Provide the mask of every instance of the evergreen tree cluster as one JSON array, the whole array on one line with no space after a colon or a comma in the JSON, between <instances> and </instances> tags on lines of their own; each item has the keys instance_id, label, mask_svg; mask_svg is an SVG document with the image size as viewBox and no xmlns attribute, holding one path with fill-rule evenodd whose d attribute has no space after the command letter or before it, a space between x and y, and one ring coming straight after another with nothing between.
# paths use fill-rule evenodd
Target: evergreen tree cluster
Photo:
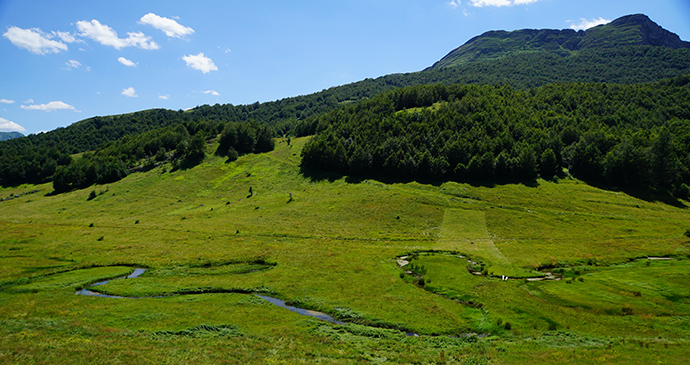
<instances>
[{"instance_id":1,"label":"evergreen tree cluster","mask_svg":"<svg viewBox=\"0 0 690 365\"><path fill-rule=\"evenodd\" d=\"M585 81L630 84L653 81L690 72L690 50L661 47L628 45L594 50L582 50L570 55L557 52L519 53L507 57L405 74L394 74L327 89L313 94L293 97L271 102L235 106L231 104L204 105L185 111L155 109L120 115L90 118L56 130L0 142L0 186L10 186L25 183L40 183L51 181L59 166L65 166L71 163L70 155L99 150L109 143L165 127L182 124L191 125L201 120L217 125L255 120L260 124L269 126L279 135L305 136L316 133L318 116L401 87L437 83L448 85L463 83L506 85L522 90L555 82ZM247 153L247 148L231 146L238 154ZM235 156L229 148L220 152ZM557 149L552 149L558 158ZM259 150L266 149L258 145Z\"/></svg>"},{"instance_id":2,"label":"evergreen tree cluster","mask_svg":"<svg viewBox=\"0 0 690 365\"><path fill-rule=\"evenodd\" d=\"M150 169L161 163L171 161L173 169L188 167L198 164L204 159L208 140L217 137L220 131L236 128L246 132L254 138L259 135L261 143L254 139L254 146L260 143L261 152L273 150L273 132L270 128L254 123L233 123L227 124L202 120L191 123L177 124L133 136L126 136L119 141L109 142L96 151L85 153L71 163L57 167L53 176L53 187L56 193L85 188L94 184L104 184L118 181L134 171ZM246 153L259 152L258 147Z\"/></svg>"},{"instance_id":3,"label":"evergreen tree cluster","mask_svg":"<svg viewBox=\"0 0 690 365\"><path fill-rule=\"evenodd\" d=\"M237 123L233 122L226 124L219 138L219 146L216 153L220 155L228 156L231 160L235 160L240 154L257 153L272 151L275 146L273 138L274 131L266 125L262 125L253 120L246 123Z\"/></svg>"},{"instance_id":4,"label":"evergreen tree cluster","mask_svg":"<svg viewBox=\"0 0 690 365\"><path fill-rule=\"evenodd\" d=\"M571 174L588 182L612 184L619 187L654 187L685 195L690 177L690 76L683 76L661 82L635 85L620 85L585 83L554 84L525 90L517 90L508 86L446 85L418 86L396 89L371 99L312 118L305 123L317 133L305 146L302 153L302 167L306 170L319 170L359 176L370 175L419 179L447 179L477 182L504 182L532 180L540 176L549 179L567 169Z\"/></svg>"}]
</instances>

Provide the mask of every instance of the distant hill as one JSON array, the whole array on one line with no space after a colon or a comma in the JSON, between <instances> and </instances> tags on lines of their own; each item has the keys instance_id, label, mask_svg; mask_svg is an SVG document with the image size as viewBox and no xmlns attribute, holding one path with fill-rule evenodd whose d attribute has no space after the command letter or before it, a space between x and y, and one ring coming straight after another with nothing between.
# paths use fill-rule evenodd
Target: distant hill
<instances>
[{"instance_id":1,"label":"distant hill","mask_svg":"<svg viewBox=\"0 0 690 365\"><path fill-rule=\"evenodd\" d=\"M14 131L16 132L0 132L0 141L4 141L9 140L16 138L24 137L24 135L22 133L18 132Z\"/></svg>"},{"instance_id":2,"label":"distant hill","mask_svg":"<svg viewBox=\"0 0 690 365\"><path fill-rule=\"evenodd\" d=\"M530 29L519 30L511 32L503 31L490 31L471 39L463 45L452 51L429 68L431 70L459 66L474 62L497 59L521 54L546 53L556 54L562 56L573 56L582 50L597 50L631 46L647 46L664 47L672 49L690 49L690 42L682 41L678 35L664 29L643 14L635 14L619 18L608 24L591 28L585 31L544 29L540 30Z\"/></svg>"},{"instance_id":3,"label":"distant hill","mask_svg":"<svg viewBox=\"0 0 690 365\"><path fill-rule=\"evenodd\" d=\"M222 104L199 106L188 111L155 109L114 116L93 117L53 131L0 143L0 185L50 181L57 167L71 162L67 155L105 148L110 142L122 140L128 135L134 137L160 128L184 125L192 136L200 128L208 131L210 137L223 129L225 123L255 121L273 128L276 135L292 134L299 137L316 133L318 117L330 111L401 87L434 84L463 84L508 85L521 90L553 83L588 82L623 84L647 83L690 74L690 44L650 20L647 16L638 14L621 17L610 23L584 31L564 30L550 30L492 31L473 38L427 69L413 73L393 74L330 88L313 94L297 96L271 102L242 105Z\"/></svg>"}]
</instances>

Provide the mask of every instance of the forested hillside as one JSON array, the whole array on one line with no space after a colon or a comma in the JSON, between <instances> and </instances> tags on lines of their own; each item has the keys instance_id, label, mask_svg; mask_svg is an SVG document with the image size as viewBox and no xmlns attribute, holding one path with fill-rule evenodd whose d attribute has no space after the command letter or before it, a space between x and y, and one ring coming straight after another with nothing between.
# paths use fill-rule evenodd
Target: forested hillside
<instances>
[{"instance_id":1,"label":"forested hillside","mask_svg":"<svg viewBox=\"0 0 690 365\"><path fill-rule=\"evenodd\" d=\"M75 161L57 166L53 178L53 187L57 193L79 188L85 188L95 183L102 184L118 181L136 169L145 170L155 167L159 163L171 162L172 170L194 166L205 159L207 140L215 137L220 133L220 146L217 153L226 156L231 160L237 159L240 154L267 152L274 149L273 131L270 127L253 122L241 123L200 122L178 124L153 130L133 136L126 136L120 140L108 143L92 153L85 153Z\"/></svg>"},{"instance_id":2,"label":"forested hillside","mask_svg":"<svg viewBox=\"0 0 690 365\"><path fill-rule=\"evenodd\" d=\"M652 22L646 16L627 16L606 25L583 32L564 31L564 34L578 33L580 47L574 51L563 52L563 46L551 36L561 31L536 31L534 35L526 37L526 31L506 32L491 32L470 40L471 52L462 51L463 58L469 54L486 55L461 62L453 61L455 51L431 68L418 72L403 74L394 74L327 89L317 93L270 102L236 106L231 104L204 105L185 111L155 109L114 116L93 117L53 131L0 142L0 185L8 186L26 183L40 183L53 180L58 167L70 165L73 161L70 155L102 149L110 142L122 140L126 136L135 139L144 133L171 126L182 126L193 131L196 125L213 125L206 136L210 138L216 136L226 123L254 121L259 124L269 126L275 135L309 135L315 132L315 117L400 87L434 84L452 85L457 84L505 85L522 90L554 83L575 82L592 82L620 84L633 84L656 81L690 73L690 49L684 47L687 43ZM145 149L147 158L153 158L159 151ZM497 34L509 41L497 47ZM137 152L129 155L145 156ZM122 166L131 166L130 161ZM214 127L217 134L210 132Z\"/></svg>"},{"instance_id":3,"label":"forested hillside","mask_svg":"<svg viewBox=\"0 0 690 365\"><path fill-rule=\"evenodd\" d=\"M425 179L448 179L465 182L508 182L534 179L539 176L549 179L562 173L564 166L576 177L592 183L606 183L617 187L654 188L668 190L687 198L690 176L690 76L684 76L660 82L635 85L619 85L592 83L555 84L526 90L515 89L508 86L444 85L420 86L397 89L370 100L311 119L308 123L316 133L303 150L302 167L307 170L325 170L343 174Z\"/></svg>"},{"instance_id":4,"label":"forested hillside","mask_svg":"<svg viewBox=\"0 0 690 365\"><path fill-rule=\"evenodd\" d=\"M503 31L490 31L471 39L463 45L454 50L433 65L430 69L439 69L458 66L484 60L492 60L520 54L549 53L564 56L576 56L580 51L601 50L615 48L624 48L630 46L655 46L673 49L690 49L690 42L684 42L675 34L664 29L643 14L635 14L621 17L608 24L601 25L585 30L576 31L571 29L560 30L548 29L526 29L509 32Z\"/></svg>"}]
</instances>

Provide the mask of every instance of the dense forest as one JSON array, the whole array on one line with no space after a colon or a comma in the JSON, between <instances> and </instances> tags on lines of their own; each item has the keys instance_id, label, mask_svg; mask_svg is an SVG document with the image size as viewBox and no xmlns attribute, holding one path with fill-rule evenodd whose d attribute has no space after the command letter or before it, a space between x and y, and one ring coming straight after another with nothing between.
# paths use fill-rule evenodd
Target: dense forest
<instances>
[{"instance_id":1,"label":"dense forest","mask_svg":"<svg viewBox=\"0 0 690 365\"><path fill-rule=\"evenodd\" d=\"M89 181L111 180L133 165L132 158L142 159L141 149L146 150L146 159L159 153L146 148L134 148L127 158L107 159L102 156L112 150L112 143L118 141L118 146L127 146L151 132L155 134L165 130L193 129L187 132L194 137L194 125L214 125L217 133L208 132L208 139L223 131L227 123L247 123L265 139L269 130L274 136L289 135L301 136L314 134L327 113L348 113L355 103L357 108L367 108L368 102L379 103L382 99L375 96L390 92L384 99L402 91L392 91L402 87L438 84L447 85L446 90L458 89L460 84L509 86L512 99L504 101L518 103L514 98L525 98L526 93L540 93L553 89L553 94L574 92L561 86L547 87L551 83L580 83L639 84L690 74L690 49L638 42L649 37L651 26L665 43L685 45L677 36L659 27L644 16L637 15L622 18L607 25L583 32L545 30L541 31L488 32L469 41L434 66L419 72L389 75L331 88L316 93L269 102L244 105L221 104L198 106L189 110L152 109L123 115L93 117L49 132L0 142L0 186L10 186L25 183L42 183L64 177L66 172L77 169L73 155L85 153L85 160L100 159L97 165L120 166L117 173L95 174L102 177L63 187L82 186ZM225 130L219 151L231 158L236 154L253 152L246 147L230 148L230 141L241 133L241 129ZM443 98L433 102L441 102L443 110L433 110L434 119L457 101ZM564 48L574 33L585 46ZM468 166L469 161L446 159L453 171L460 162ZM558 146L551 146L560 167L563 159ZM521 118L531 118L532 114L516 106ZM498 149L492 148L493 157L503 160ZM497 178L506 179L500 162ZM164 149L169 152L178 147L165 144ZM509 176L533 176L512 171ZM593 172L594 180L603 179L600 173ZM598 146L601 153L608 152L608 148ZM456 51L461 51L458 59L452 59ZM568 118L576 118L575 114L567 114ZM259 143L259 151L267 148ZM545 148L538 148L539 153L546 152ZM481 87L475 90L495 90ZM489 115L493 112L487 109L484 114ZM583 86L569 86L576 90ZM586 99L583 95L577 94L579 99ZM659 100L655 107L665 103Z\"/></svg>"},{"instance_id":2,"label":"dense forest","mask_svg":"<svg viewBox=\"0 0 690 365\"><path fill-rule=\"evenodd\" d=\"M555 84L524 90L515 89L509 86L445 85L418 86L396 89L369 100L310 119L305 125L317 134L304 146L302 166L305 170L323 170L350 175L368 175L424 179L448 179L473 182L508 182L533 180L539 176L549 179L562 173L564 166L573 176L592 183L604 183L619 187L664 189L686 198L690 179L690 77L683 76L659 82L635 85L618 85L599 83L577 83Z\"/></svg>"}]
</instances>

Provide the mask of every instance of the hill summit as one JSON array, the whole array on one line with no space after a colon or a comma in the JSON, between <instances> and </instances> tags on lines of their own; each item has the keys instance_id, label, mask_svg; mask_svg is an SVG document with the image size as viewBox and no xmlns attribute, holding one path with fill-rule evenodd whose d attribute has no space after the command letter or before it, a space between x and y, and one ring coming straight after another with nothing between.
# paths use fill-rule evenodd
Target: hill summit
<instances>
[{"instance_id":1,"label":"hill summit","mask_svg":"<svg viewBox=\"0 0 690 365\"><path fill-rule=\"evenodd\" d=\"M12 139L17 138L24 137L24 135L22 133L14 131L15 132L0 132L0 141L3 141Z\"/></svg>"},{"instance_id":2,"label":"hill summit","mask_svg":"<svg viewBox=\"0 0 690 365\"><path fill-rule=\"evenodd\" d=\"M621 17L607 24L594 27L584 31L577 31L570 29L559 30L547 29L526 29L514 31L489 31L471 39L463 45L455 49L428 69L440 69L462 65L478 61L505 58L503 57L525 53L551 53L563 56L571 55L581 50L605 49L623 46L657 46L675 49L684 48L690 48L690 42L682 41L678 35L663 28L643 14L634 14Z\"/></svg>"}]
</instances>

